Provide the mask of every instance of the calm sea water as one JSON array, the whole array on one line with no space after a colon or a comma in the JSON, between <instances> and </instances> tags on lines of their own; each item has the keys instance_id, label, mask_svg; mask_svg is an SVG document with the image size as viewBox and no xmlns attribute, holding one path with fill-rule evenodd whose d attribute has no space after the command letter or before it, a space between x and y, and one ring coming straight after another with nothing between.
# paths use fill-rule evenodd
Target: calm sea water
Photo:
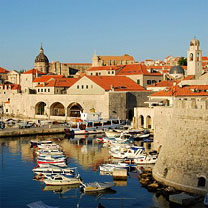
<instances>
[{"instance_id":1,"label":"calm sea water","mask_svg":"<svg viewBox=\"0 0 208 208\"><path fill-rule=\"evenodd\" d=\"M98 207L98 203L100 203L106 208L133 207L131 208L148 207L157 207L164 208L169 207L169 203L162 197L157 198L153 193L148 192L145 188L141 187L137 176L133 174L129 176L127 181L118 182L112 191L104 193L93 195L84 194L80 192L79 188L67 187L48 187L39 181L33 180L33 175L32 170L36 165L36 161L34 151L30 147L30 139L45 140L52 140L63 147L65 153L69 159L68 167L77 167L80 174L84 182L89 182L98 181L102 182L107 181L113 181L112 176L100 175L98 170L99 164L101 164L108 161L108 150L95 142L95 138L78 138L71 141L68 139L63 139L64 135L57 135L55 136L44 136L30 137L12 138L0 139L0 207L5 208L22 208L27 207L27 204L38 201L41 201L47 205L60 207L61 208L79 208L90 207L94 208Z\"/></svg>"}]
</instances>

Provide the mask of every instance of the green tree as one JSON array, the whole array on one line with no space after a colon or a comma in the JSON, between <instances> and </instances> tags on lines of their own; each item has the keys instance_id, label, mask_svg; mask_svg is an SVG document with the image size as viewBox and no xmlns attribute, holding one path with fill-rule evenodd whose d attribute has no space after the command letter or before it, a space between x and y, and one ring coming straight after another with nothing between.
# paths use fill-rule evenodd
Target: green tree
<instances>
[{"instance_id":1,"label":"green tree","mask_svg":"<svg viewBox=\"0 0 208 208\"><path fill-rule=\"evenodd\" d=\"M183 57L180 57L179 62L178 60L178 65L183 66L187 66L187 58Z\"/></svg>"}]
</instances>

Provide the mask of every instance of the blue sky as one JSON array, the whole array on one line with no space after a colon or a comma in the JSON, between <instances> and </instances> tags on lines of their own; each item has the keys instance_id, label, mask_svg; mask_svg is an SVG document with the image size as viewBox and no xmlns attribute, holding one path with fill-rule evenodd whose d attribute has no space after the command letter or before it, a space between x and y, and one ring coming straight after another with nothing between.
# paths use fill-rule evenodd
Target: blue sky
<instances>
[{"instance_id":1,"label":"blue sky","mask_svg":"<svg viewBox=\"0 0 208 208\"><path fill-rule=\"evenodd\" d=\"M148 58L157 59L164 59L167 55L180 56L186 56L190 40L195 36L200 40L204 57L208 55L208 29L207 25L208 17L208 0L0 0L0 66L9 70L15 69L17 70L33 68L35 58L39 52L40 44L42 41L45 52L50 61L59 61L65 63L90 63L94 52L96 50L97 55L122 55L127 53L133 56L136 60L141 61Z\"/></svg>"}]
</instances>

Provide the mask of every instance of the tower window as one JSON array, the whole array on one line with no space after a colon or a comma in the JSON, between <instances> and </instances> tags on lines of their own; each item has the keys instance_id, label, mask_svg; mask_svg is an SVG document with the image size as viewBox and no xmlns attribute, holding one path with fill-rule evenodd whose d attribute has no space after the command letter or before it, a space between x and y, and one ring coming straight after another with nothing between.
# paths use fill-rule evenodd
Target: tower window
<instances>
[{"instance_id":1,"label":"tower window","mask_svg":"<svg viewBox=\"0 0 208 208\"><path fill-rule=\"evenodd\" d=\"M193 61L193 53L190 53L190 61Z\"/></svg>"}]
</instances>

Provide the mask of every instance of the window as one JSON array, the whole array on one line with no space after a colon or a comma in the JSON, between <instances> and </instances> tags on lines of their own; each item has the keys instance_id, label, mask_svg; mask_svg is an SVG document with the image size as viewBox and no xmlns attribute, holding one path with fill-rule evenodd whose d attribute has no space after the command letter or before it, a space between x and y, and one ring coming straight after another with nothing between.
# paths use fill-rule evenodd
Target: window
<instances>
[{"instance_id":1,"label":"window","mask_svg":"<svg viewBox=\"0 0 208 208\"><path fill-rule=\"evenodd\" d=\"M152 84L155 83L157 83L156 80L152 80Z\"/></svg>"},{"instance_id":2,"label":"window","mask_svg":"<svg viewBox=\"0 0 208 208\"><path fill-rule=\"evenodd\" d=\"M151 80L147 80L147 83L148 85L151 84Z\"/></svg>"},{"instance_id":3,"label":"window","mask_svg":"<svg viewBox=\"0 0 208 208\"><path fill-rule=\"evenodd\" d=\"M161 82L161 80L158 81Z\"/></svg>"},{"instance_id":4,"label":"window","mask_svg":"<svg viewBox=\"0 0 208 208\"><path fill-rule=\"evenodd\" d=\"M79 85L77 85L77 89L79 89Z\"/></svg>"},{"instance_id":5,"label":"window","mask_svg":"<svg viewBox=\"0 0 208 208\"><path fill-rule=\"evenodd\" d=\"M93 88L93 85L91 85L91 88Z\"/></svg>"},{"instance_id":6,"label":"window","mask_svg":"<svg viewBox=\"0 0 208 208\"><path fill-rule=\"evenodd\" d=\"M86 85L86 89L88 89L88 85Z\"/></svg>"},{"instance_id":7,"label":"window","mask_svg":"<svg viewBox=\"0 0 208 208\"><path fill-rule=\"evenodd\" d=\"M6 113L8 113L8 109L6 109Z\"/></svg>"},{"instance_id":8,"label":"window","mask_svg":"<svg viewBox=\"0 0 208 208\"><path fill-rule=\"evenodd\" d=\"M50 88L48 88L48 92L50 92Z\"/></svg>"},{"instance_id":9,"label":"window","mask_svg":"<svg viewBox=\"0 0 208 208\"><path fill-rule=\"evenodd\" d=\"M43 89L41 89L41 92L43 92Z\"/></svg>"},{"instance_id":10,"label":"window","mask_svg":"<svg viewBox=\"0 0 208 208\"><path fill-rule=\"evenodd\" d=\"M99 75L101 75L101 72L99 72Z\"/></svg>"},{"instance_id":11,"label":"window","mask_svg":"<svg viewBox=\"0 0 208 208\"><path fill-rule=\"evenodd\" d=\"M40 92L40 89L38 87L38 92Z\"/></svg>"},{"instance_id":12,"label":"window","mask_svg":"<svg viewBox=\"0 0 208 208\"><path fill-rule=\"evenodd\" d=\"M46 92L46 88L44 91Z\"/></svg>"},{"instance_id":13,"label":"window","mask_svg":"<svg viewBox=\"0 0 208 208\"><path fill-rule=\"evenodd\" d=\"M114 74L114 71L112 71L112 74Z\"/></svg>"},{"instance_id":14,"label":"window","mask_svg":"<svg viewBox=\"0 0 208 208\"><path fill-rule=\"evenodd\" d=\"M82 89L84 89L84 85L82 85Z\"/></svg>"},{"instance_id":15,"label":"window","mask_svg":"<svg viewBox=\"0 0 208 208\"><path fill-rule=\"evenodd\" d=\"M90 74L93 75L93 73Z\"/></svg>"},{"instance_id":16,"label":"window","mask_svg":"<svg viewBox=\"0 0 208 208\"><path fill-rule=\"evenodd\" d=\"M140 84L140 80L138 78L137 83L138 84Z\"/></svg>"},{"instance_id":17,"label":"window","mask_svg":"<svg viewBox=\"0 0 208 208\"><path fill-rule=\"evenodd\" d=\"M110 71L108 71L108 74L110 74Z\"/></svg>"}]
</instances>

